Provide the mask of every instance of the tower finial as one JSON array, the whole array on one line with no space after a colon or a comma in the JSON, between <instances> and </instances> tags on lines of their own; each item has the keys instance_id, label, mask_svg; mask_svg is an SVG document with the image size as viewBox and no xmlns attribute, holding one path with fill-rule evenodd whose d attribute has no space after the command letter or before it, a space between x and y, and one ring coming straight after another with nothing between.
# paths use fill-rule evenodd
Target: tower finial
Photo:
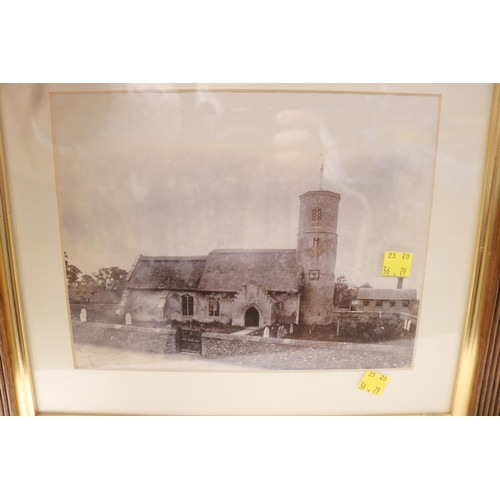
<instances>
[{"instance_id":1,"label":"tower finial","mask_svg":"<svg viewBox=\"0 0 500 500\"><path fill-rule=\"evenodd\" d=\"M320 154L321 159L320 176L320 190L323 190L323 173L324 169L323 158L323 153Z\"/></svg>"}]
</instances>

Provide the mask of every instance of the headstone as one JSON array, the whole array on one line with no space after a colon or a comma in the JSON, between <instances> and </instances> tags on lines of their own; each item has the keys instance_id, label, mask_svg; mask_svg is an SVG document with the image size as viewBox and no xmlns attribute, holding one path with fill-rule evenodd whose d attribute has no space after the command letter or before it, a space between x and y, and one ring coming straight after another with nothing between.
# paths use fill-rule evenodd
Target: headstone
<instances>
[{"instance_id":1,"label":"headstone","mask_svg":"<svg viewBox=\"0 0 500 500\"><path fill-rule=\"evenodd\" d=\"M270 337L270 333L269 328L267 325L264 329L263 336L264 338L268 338Z\"/></svg>"},{"instance_id":2,"label":"headstone","mask_svg":"<svg viewBox=\"0 0 500 500\"><path fill-rule=\"evenodd\" d=\"M280 326L278 329L277 337L280 338L283 336L283 326Z\"/></svg>"},{"instance_id":3,"label":"headstone","mask_svg":"<svg viewBox=\"0 0 500 500\"><path fill-rule=\"evenodd\" d=\"M132 320L131 315L130 313L126 313L125 318L125 324L128 325L132 325Z\"/></svg>"},{"instance_id":4,"label":"headstone","mask_svg":"<svg viewBox=\"0 0 500 500\"><path fill-rule=\"evenodd\" d=\"M293 324L294 323L290 324L290 334L294 333L293 332Z\"/></svg>"},{"instance_id":5,"label":"headstone","mask_svg":"<svg viewBox=\"0 0 500 500\"><path fill-rule=\"evenodd\" d=\"M82 322L86 322L87 320L87 313L85 309L83 308L82 307L80 314L80 321Z\"/></svg>"}]
</instances>

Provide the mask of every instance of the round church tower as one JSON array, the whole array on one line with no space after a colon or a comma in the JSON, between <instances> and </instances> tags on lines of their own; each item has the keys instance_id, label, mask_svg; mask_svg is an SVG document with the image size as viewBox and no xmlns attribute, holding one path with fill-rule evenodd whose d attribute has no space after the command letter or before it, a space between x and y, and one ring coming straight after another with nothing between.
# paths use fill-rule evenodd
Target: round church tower
<instances>
[{"instance_id":1,"label":"round church tower","mask_svg":"<svg viewBox=\"0 0 500 500\"><path fill-rule=\"evenodd\" d=\"M310 191L300 196L300 205L299 228L297 244L298 263L302 273L302 286L301 291L299 321L304 324L325 324L332 321L335 278L335 269L337 250L337 228L340 194L324 190Z\"/></svg>"}]
</instances>

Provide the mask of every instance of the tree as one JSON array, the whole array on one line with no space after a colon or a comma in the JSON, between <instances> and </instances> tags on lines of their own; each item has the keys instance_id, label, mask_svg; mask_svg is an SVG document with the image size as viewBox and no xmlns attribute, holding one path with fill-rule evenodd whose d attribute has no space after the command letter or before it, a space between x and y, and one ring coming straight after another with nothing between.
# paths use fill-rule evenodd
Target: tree
<instances>
[{"instance_id":1,"label":"tree","mask_svg":"<svg viewBox=\"0 0 500 500\"><path fill-rule=\"evenodd\" d=\"M77 267L69 263L69 258L66 252L64 252L64 254L66 274L68 285L74 285L78 282L79 278L79 277L82 273Z\"/></svg>"},{"instance_id":2,"label":"tree","mask_svg":"<svg viewBox=\"0 0 500 500\"><path fill-rule=\"evenodd\" d=\"M359 288L372 288L370 284L366 282L359 287L354 284L348 282L345 276L339 276L336 280L335 284L334 293L334 307L343 308L349 309L353 300L357 298Z\"/></svg>"},{"instance_id":3,"label":"tree","mask_svg":"<svg viewBox=\"0 0 500 500\"><path fill-rule=\"evenodd\" d=\"M93 276L86 274L85 274L79 279L80 284L85 285L95 285L97 284L97 280Z\"/></svg>"},{"instance_id":4,"label":"tree","mask_svg":"<svg viewBox=\"0 0 500 500\"><path fill-rule=\"evenodd\" d=\"M358 288L354 285L348 282L345 276L339 276L336 280L335 284L334 293L334 306L344 308L350 308L351 302L353 300L357 297Z\"/></svg>"},{"instance_id":5,"label":"tree","mask_svg":"<svg viewBox=\"0 0 500 500\"><path fill-rule=\"evenodd\" d=\"M107 268L100 268L96 273L95 271L92 275L95 279L97 283L112 291L122 291L126 284L125 280L128 273L124 270L118 267L114 266Z\"/></svg>"}]
</instances>

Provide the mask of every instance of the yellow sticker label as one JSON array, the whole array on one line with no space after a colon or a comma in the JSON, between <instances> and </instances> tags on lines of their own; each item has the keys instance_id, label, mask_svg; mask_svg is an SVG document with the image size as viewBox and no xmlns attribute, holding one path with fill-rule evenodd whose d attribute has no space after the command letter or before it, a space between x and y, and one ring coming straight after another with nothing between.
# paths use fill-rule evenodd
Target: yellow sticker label
<instances>
[{"instance_id":1,"label":"yellow sticker label","mask_svg":"<svg viewBox=\"0 0 500 500\"><path fill-rule=\"evenodd\" d=\"M386 386L389 381L389 377L380 373L368 370L365 374L358 388L365 391L369 392L375 395L379 395L380 396L383 392Z\"/></svg>"},{"instance_id":2,"label":"yellow sticker label","mask_svg":"<svg viewBox=\"0 0 500 500\"><path fill-rule=\"evenodd\" d=\"M383 276L398 277L409 277L410 275L413 258L413 253L398 252L394 252L388 251L384 253L384 260L381 275Z\"/></svg>"}]
</instances>

